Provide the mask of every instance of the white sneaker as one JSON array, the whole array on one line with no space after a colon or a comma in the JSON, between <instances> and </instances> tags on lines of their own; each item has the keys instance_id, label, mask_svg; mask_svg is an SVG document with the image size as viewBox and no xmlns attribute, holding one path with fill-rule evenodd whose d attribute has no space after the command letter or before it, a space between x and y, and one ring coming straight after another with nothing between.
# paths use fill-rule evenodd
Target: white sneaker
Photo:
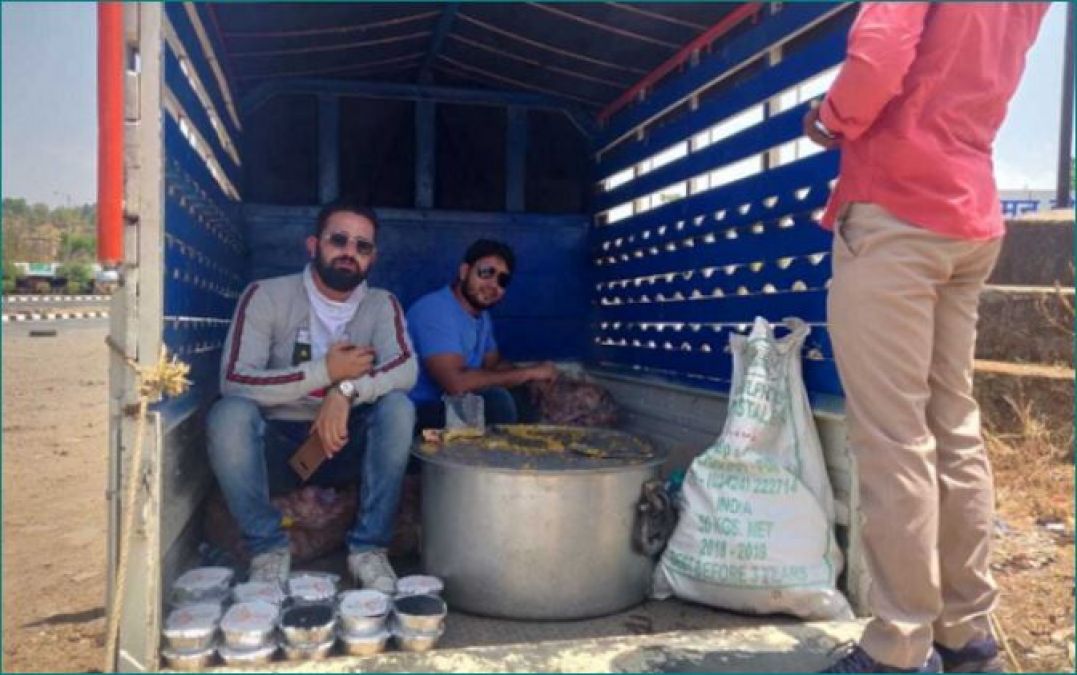
<instances>
[{"instance_id":1,"label":"white sneaker","mask_svg":"<svg viewBox=\"0 0 1077 675\"><path fill-rule=\"evenodd\" d=\"M291 557L289 548L283 547L257 554L251 559L249 567L249 581L286 583L290 573Z\"/></svg>"},{"instance_id":2,"label":"white sneaker","mask_svg":"<svg viewBox=\"0 0 1077 675\"><path fill-rule=\"evenodd\" d=\"M361 587L377 590L390 595L395 593L397 577L388 560L386 549L372 549L363 551L353 551L349 553L347 560L348 568L356 584Z\"/></svg>"}]
</instances>

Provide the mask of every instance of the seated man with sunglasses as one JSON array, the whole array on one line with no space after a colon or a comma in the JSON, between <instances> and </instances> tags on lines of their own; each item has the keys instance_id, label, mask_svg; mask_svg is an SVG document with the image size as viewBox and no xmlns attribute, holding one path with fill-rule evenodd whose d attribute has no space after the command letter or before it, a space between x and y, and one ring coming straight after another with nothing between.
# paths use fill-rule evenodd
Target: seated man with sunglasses
<instances>
[{"instance_id":1,"label":"seated man with sunglasses","mask_svg":"<svg viewBox=\"0 0 1077 675\"><path fill-rule=\"evenodd\" d=\"M306 243L311 262L299 273L255 281L240 296L223 351L220 388L223 396L212 408L207 419L208 456L229 510L238 523L247 553L251 554L250 580L285 582L290 569L289 539L282 526L282 514L271 504L270 495L294 490L302 481L287 461L310 436L316 435L326 459L308 478L314 485L360 484L358 516L347 536L349 571L360 585L392 594L397 580L385 554L392 534L413 434L415 411L407 393L415 383L417 368L400 305L389 291L368 287L365 280L376 259L377 216L369 208L343 200L324 206Z\"/></svg>"},{"instance_id":2,"label":"seated man with sunglasses","mask_svg":"<svg viewBox=\"0 0 1077 675\"><path fill-rule=\"evenodd\" d=\"M406 315L421 366L418 382L410 395L417 407L419 428L442 428L446 420L441 395L479 394L484 398L485 423L489 424L514 423L518 417L515 401L508 389L530 381L555 379L557 372L553 364L548 362L528 367L518 367L500 358L490 315L488 310L502 300L511 281L515 260L512 248L498 241L481 239L474 242L467 250L452 284L422 297L413 304Z\"/></svg>"}]
</instances>

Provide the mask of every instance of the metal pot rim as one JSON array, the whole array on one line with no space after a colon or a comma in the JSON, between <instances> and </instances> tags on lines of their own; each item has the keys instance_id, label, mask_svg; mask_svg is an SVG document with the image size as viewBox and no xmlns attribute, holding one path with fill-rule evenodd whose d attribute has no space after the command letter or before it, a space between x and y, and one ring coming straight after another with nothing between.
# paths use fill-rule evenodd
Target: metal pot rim
<instances>
[{"instance_id":1,"label":"metal pot rim","mask_svg":"<svg viewBox=\"0 0 1077 675\"><path fill-rule=\"evenodd\" d=\"M574 469L524 469L486 466L460 463L424 453L417 449L412 449L411 454L430 464L446 469L461 470L478 473L490 473L532 477L541 476L592 476L598 474L606 474L627 473L634 470L651 468L664 464L668 458L667 453L656 450L655 456L650 459L634 464L624 464L614 467L586 467Z\"/></svg>"}]
</instances>

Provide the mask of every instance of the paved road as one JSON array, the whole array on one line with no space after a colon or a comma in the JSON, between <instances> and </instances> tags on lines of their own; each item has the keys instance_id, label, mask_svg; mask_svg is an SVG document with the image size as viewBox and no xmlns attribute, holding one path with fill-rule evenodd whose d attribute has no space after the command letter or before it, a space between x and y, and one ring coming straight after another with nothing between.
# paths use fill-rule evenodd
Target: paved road
<instances>
[{"instance_id":1,"label":"paved road","mask_svg":"<svg viewBox=\"0 0 1077 675\"><path fill-rule=\"evenodd\" d=\"M4 340L13 339L29 339L31 331L50 330L55 330L59 333L70 333L75 332L82 333L95 331L102 334L108 330L109 318L93 318L89 319L64 319L48 321L27 321L4 323L1 328ZM32 339L51 339L47 337L36 337Z\"/></svg>"}]
</instances>

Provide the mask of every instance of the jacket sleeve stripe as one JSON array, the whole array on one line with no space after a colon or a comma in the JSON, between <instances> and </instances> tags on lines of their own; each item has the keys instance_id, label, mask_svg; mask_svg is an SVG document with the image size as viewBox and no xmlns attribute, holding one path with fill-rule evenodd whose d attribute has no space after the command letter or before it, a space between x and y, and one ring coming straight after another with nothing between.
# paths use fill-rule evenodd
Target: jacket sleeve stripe
<instances>
[{"instance_id":1,"label":"jacket sleeve stripe","mask_svg":"<svg viewBox=\"0 0 1077 675\"><path fill-rule=\"evenodd\" d=\"M411 356L406 337L402 311L395 296L390 295L389 298L392 304L394 312L394 324L396 337L400 354L391 361L373 370L371 374L383 374L405 363Z\"/></svg>"},{"instance_id":2,"label":"jacket sleeve stripe","mask_svg":"<svg viewBox=\"0 0 1077 675\"><path fill-rule=\"evenodd\" d=\"M249 385L271 385L284 384L304 380L304 375L302 371L281 375L262 377L245 375L236 371L236 365L240 351L247 308L254 293L259 288L258 284L253 284L239 301L239 308L236 315L236 322L233 340L226 368L226 380L233 382Z\"/></svg>"}]
</instances>

